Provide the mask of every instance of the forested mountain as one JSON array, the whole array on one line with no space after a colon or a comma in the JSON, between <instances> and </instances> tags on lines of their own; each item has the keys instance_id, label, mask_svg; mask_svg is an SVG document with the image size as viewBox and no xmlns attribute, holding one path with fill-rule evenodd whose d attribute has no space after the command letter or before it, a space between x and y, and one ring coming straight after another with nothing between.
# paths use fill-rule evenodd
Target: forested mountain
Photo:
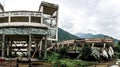
<instances>
[{"instance_id":1,"label":"forested mountain","mask_svg":"<svg viewBox=\"0 0 120 67\"><path fill-rule=\"evenodd\" d=\"M69 32L62 30L64 29L58 28L58 41L68 40L75 39L79 39L80 37L74 35L69 33Z\"/></svg>"}]
</instances>

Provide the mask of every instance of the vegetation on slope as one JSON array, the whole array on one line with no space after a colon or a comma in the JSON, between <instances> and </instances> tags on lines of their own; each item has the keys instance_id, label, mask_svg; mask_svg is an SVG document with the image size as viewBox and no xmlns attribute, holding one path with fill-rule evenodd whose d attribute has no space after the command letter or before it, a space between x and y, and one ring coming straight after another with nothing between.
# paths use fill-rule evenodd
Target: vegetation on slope
<instances>
[{"instance_id":1,"label":"vegetation on slope","mask_svg":"<svg viewBox=\"0 0 120 67\"><path fill-rule=\"evenodd\" d=\"M58 41L70 40L74 39L78 39L81 38L74 35L67 32L60 28L58 28Z\"/></svg>"},{"instance_id":2,"label":"vegetation on slope","mask_svg":"<svg viewBox=\"0 0 120 67\"><path fill-rule=\"evenodd\" d=\"M117 45L114 46L115 55L120 59L120 41L118 41Z\"/></svg>"}]
</instances>

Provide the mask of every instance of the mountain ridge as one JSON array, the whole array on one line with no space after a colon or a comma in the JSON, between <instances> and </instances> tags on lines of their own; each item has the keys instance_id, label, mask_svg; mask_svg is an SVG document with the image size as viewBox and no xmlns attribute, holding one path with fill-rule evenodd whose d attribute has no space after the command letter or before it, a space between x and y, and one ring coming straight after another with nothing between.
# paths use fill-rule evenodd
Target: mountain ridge
<instances>
[{"instance_id":1,"label":"mountain ridge","mask_svg":"<svg viewBox=\"0 0 120 67\"><path fill-rule=\"evenodd\" d=\"M113 38L113 37L106 35L102 34L98 34L86 33L79 33L75 35L82 38Z\"/></svg>"},{"instance_id":2,"label":"mountain ridge","mask_svg":"<svg viewBox=\"0 0 120 67\"><path fill-rule=\"evenodd\" d=\"M70 40L74 39L78 39L81 38L77 36L70 33L66 31L61 28L58 28L58 41Z\"/></svg>"},{"instance_id":3,"label":"mountain ridge","mask_svg":"<svg viewBox=\"0 0 120 67\"><path fill-rule=\"evenodd\" d=\"M74 39L87 38L113 38L115 40L113 41L116 45L117 44L119 40L107 35L102 34L98 34L86 33L79 33L74 35L66 31L61 28L58 28L58 41L70 40Z\"/></svg>"}]
</instances>

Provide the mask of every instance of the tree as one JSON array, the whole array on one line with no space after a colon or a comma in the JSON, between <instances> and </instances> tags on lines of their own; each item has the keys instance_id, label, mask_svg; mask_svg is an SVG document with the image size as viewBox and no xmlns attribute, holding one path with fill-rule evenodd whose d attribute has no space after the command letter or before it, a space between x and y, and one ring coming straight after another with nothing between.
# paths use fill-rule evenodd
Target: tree
<instances>
[{"instance_id":1,"label":"tree","mask_svg":"<svg viewBox=\"0 0 120 67\"><path fill-rule=\"evenodd\" d=\"M116 46L114 46L115 55L119 58L120 58L120 42L119 40Z\"/></svg>"},{"instance_id":2,"label":"tree","mask_svg":"<svg viewBox=\"0 0 120 67\"><path fill-rule=\"evenodd\" d=\"M68 57L67 52L67 47L62 47L58 49L58 53L60 54L60 58L67 58Z\"/></svg>"},{"instance_id":3,"label":"tree","mask_svg":"<svg viewBox=\"0 0 120 67\"><path fill-rule=\"evenodd\" d=\"M85 42L85 44L81 51L81 59L86 60L88 60L90 55L91 55L92 51L91 46L90 48L89 44L86 44Z\"/></svg>"},{"instance_id":4,"label":"tree","mask_svg":"<svg viewBox=\"0 0 120 67\"><path fill-rule=\"evenodd\" d=\"M118 41L117 45L120 47L120 41Z\"/></svg>"}]
</instances>

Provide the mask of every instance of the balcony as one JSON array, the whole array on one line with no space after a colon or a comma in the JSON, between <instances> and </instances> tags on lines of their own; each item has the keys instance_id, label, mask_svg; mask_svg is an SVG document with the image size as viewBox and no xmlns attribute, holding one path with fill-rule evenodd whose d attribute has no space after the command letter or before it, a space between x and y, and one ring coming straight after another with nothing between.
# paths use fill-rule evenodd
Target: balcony
<instances>
[{"instance_id":1,"label":"balcony","mask_svg":"<svg viewBox=\"0 0 120 67\"><path fill-rule=\"evenodd\" d=\"M57 37L56 38L57 32L57 17L54 15L50 15L44 14L40 12L34 11L11 11L7 12L0 12L0 31L1 29L0 34L1 34L4 32L2 32L3 30L6 32L3 33L7 34L29 34L29 30L28 32L26 32L28 27L29 28L33 29L31 31L33 31L32 34L39 34L43 35L46 34L46 30L48 29L49 35L48 33L49 39L53 38L51 39L56 39ZM35 28L36 29L34 29L31 28Z\"/></svg>"},{"instance_id":2,"label":"balcony","mask_svg":"<svg viewBox=\"0 0 120 67\"><path fill-rule=\"evenodd\" d=\"M10 17L15 16L32 16L41 17L41 13L36 11L11 11L7 12L2 12L0 13L0 17L5 17L12 16Z\"/></svg>"},{"instance_id":3,"label":"balcony","mask_svg":"<svg viewBox=\"0 0 120 67\"><path fill-rule=\"evenodd\" d=\"M33 11L10 11L8 12L1 12L0 15L0 23L3 23L10 22L8 23L13 22L32 22L37 23L35 22L40 23L41 23L41 17L42 17L41 13L36 11L37 12Z\"/></svg>"}]
</instances>

